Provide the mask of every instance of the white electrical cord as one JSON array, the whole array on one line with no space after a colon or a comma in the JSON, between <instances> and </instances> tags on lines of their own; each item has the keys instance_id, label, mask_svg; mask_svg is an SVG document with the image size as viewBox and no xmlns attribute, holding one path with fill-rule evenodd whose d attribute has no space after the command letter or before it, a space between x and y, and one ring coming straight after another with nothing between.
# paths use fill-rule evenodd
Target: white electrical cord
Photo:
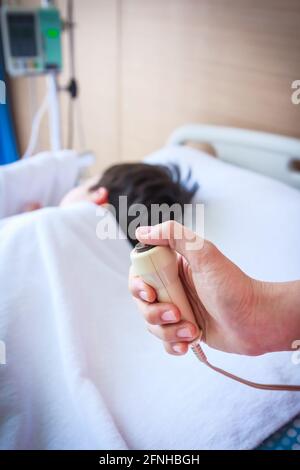
<instances>
[{"instance_id":1,"label":"white electrical cord","mask_svg":"<svg viewBox=\"0 0 300 470\"><path fill-rule=\"evenodd\" d=\"M49 97L47 93L40 107L37 111L33 119L31 130L31 132L29 142L26 150L22 158L27 158L31 156L34 152L36 148L38 139L40 126L42 119L48 108L49 102Z\"/></svg>"}]
</instances>

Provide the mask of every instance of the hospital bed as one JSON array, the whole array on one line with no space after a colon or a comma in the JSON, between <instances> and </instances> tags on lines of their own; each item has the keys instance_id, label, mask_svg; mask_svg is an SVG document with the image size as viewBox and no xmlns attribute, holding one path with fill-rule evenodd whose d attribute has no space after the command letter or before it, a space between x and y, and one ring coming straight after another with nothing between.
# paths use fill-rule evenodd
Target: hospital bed
<instances>
[{"instance_id":1,"label":"hospital bed","mask_svg":"<svg viewBox=\"0 0 300 470\"><path fill-rule=\"evenodd\" d=\"M208 125L189 124L176 129L170 136L167 143L169 145L182 145L188 143L209 144L213 149L217 157L222 160L244 168L259 172L263 174L279 180L300 189L300 140L295 138L268 133L242 129Z\"/></svg>"},{"instance_id":2,"label":"hospital bed","mask_svg":"<svg viewBox=\"0 0 300 470\"><path fill-rule=\"evenodd\" d=\"M127 276L130 248L125 240L99 242L94 235L99 216L91 206L80 205L69 209L49 209L11 218L11 224L5 224L1 234L3 248L1 280L2 289L11 290L9 279L14 278L14 292L0 306L2 326L0 337L7 339L10 347L17 341L19 346L14 350L11 368L0 369L2 387L0 394L4 422L2 433L8 436L0 444L9 448L183 448L207 448L246 449L256 447L270 435L291 420L285 436L277 435L278 445L273 437L272 445L297 449L300 406L297 394L256 391L235 383L204 369L191 355L175 358L164 354L161 347L144 329L144 325L132 306L127 290ZM149 163L178 164L184 178L191 168L193 177L200 185L194 200L205 204L205 235L219 246L223 252L252 276L275 281L295 279L300 277L299 223L300 195L298 190L267 176L256 174L223 161L230 158L229 146L236 149L239 166L243 164L243 148L255 154L263 149L271 153L269 136L261 134L256 151L253 135L247 131L221 129L204 126L189 126L175 131L164 148L147 157ZM289 352L254 358L246 358L220 353L207 348L207 354L215 363L244 376L246 371L250 379L272 382L299 382L299 366L292 365ZM274 154L296 159L300 146L297 140L284 138L281 145L277 137L274 143ZM209 142L221 159L213 158L203 152L181 145L187 141ZM42 192L46 205L53 205L53 199L47 201L43 183L32 191L29 198L35 201ZM65 175L69 186L75 183L77 177L66 164ZM15 301L13 315L8 319L4 317L7 301ZM35 299L21 289L25 282L27 288L34 287ZM29 421L30 435L20 433L19 425L25 426ZM24 240L33 242L34 247L23 253ZM11 260L16 255L19 263L17 273ZM95 289L90 289L91 279L96 280ZM294 185L297 177L291 176L289 184ZM2 184L2 195L10 188ZM49 157L43 171L48 173ZM17 379L17 392L11 385ZM270 164L268 174L274 170Z\"/></svg>"}]
</instances>

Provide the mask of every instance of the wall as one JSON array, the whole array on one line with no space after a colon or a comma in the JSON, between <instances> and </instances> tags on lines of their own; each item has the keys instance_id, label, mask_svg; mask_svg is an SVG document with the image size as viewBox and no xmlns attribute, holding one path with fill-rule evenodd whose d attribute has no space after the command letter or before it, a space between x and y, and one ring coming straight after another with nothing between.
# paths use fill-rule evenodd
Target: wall
<instances>
[{"instance_id":1,"label":"wall","mask_svg":"<svg viewBox=\"0 0 300 470\"><path fill-rule=\"evenodd\" d=\"M190 122L221 124L280 133L300 137L300 107L291 103L291 82L300 78L300 2L295 0L75 0L76 18L76 47L77 69L80 82L82 119L84 123L87 147L97 153L97 169L115 161L137 159L163 145L170 132L177 126ZM21 147L23 151L28 138L30 116L27 84L28 79L18 79L13 85L17 121ZM61 96L65 141L68 103L66 96ZM46 125L43 126L40 148L48 147ZM44 78L35 79L38 98L43 92ZM68 60L66 69L60 83L66 83L68 75ZM58 2L65 9L65 0Z\"/></svg>"}]
</instances>

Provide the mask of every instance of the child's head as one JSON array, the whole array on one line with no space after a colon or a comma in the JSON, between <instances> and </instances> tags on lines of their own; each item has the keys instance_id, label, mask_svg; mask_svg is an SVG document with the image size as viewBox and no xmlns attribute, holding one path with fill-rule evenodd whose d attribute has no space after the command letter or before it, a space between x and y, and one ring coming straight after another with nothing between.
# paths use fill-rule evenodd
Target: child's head
<instances>
[{"instance_id":1,"label":"child's head","mask_svg":"<svg viewBox=\"0 0 300 470\"><path fill-rule=\"evenodd\" d=\"M180 172L178 167L174 165L171 168L160 165L151 165L144 163L125 163L111 166L99 177L90 179L83 185L76 188L66 195L61 204L64 205L84 200L88 200L99 205L109 204L114 207L117 220L124 232L132 243L136 243L134 236L128 229L130 222L135 219L139 212L130 214L120 206L120 196L127 196L127 209L131 208L134 209L135 204L142 204L145 208L140 218L141 222L140 225L151 225L151 208L153 204L160 205L164 204L169 207L176 203L182 212L184 204L189 203L197 188L195 183L191 189L187 189L180 181ZM168 211L161 211L160 215L160 219L155 221L156 223L171 219L176 218L176 214ZM137 210L139 206L135 206Z\"/></svg>"}]
</instances>

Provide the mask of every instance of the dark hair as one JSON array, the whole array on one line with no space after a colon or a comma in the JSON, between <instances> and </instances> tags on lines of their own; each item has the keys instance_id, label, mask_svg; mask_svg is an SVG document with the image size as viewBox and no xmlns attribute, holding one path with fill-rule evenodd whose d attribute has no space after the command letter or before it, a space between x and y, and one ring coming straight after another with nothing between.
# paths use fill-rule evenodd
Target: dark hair
<instances>
[{"instance_id":1,"label":"dark hair","mask_svg":"<svg viewBox=\"0 0 300 470\"><path fill-rule=\"evenodd\" d=\"M129 215L123 211L119 204L119 196L127 196L127 209L137 204L143 204L147 209L147 214L143 214L142 223L139 223L135 226L144 225L151 225L150 215L151 213L151 206L154 204L160 205L165 203L169 207L177 202L183 214L183 205L190 202L198 187L197 183L192 184L189 189L186 184L190 178L190 171L184 183L181 179L180 171L177 165L173 165L169 167L161 165L152 165L144 163L124 163L114 165L108 168L100 178L98 182L91 187L90 191L96 190L102 186L108 189L108 202L115 208L117 221L126 235L134 246L137 242L134 233L129 233L129 227L130 223L136 216ZM173 213L168 212L164 214L162 210L160 220L155 220L155 223L160 223L167 220L176 219Z\"/></svg>"}]
</instances>

